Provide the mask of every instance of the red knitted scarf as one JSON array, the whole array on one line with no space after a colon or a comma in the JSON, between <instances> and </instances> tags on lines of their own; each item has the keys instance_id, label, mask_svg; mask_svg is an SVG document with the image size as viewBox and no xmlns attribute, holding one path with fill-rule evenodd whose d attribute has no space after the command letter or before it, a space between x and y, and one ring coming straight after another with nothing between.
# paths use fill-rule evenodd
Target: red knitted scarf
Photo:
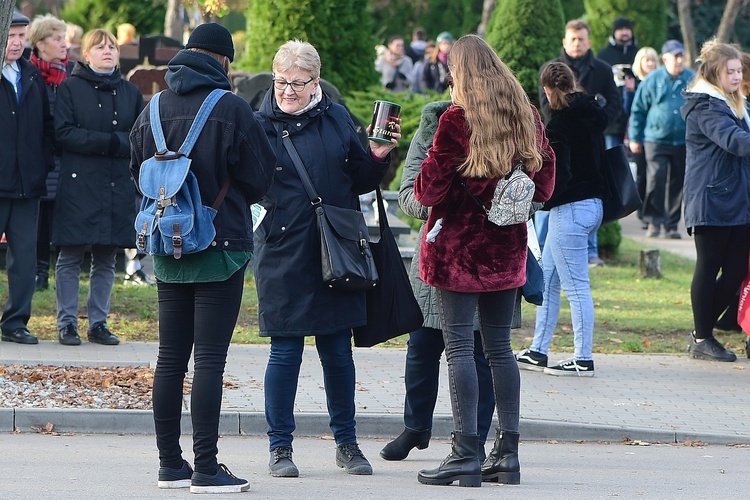
<instances>
[{"instance_id":1,"label":"red knitted scarf","mask_svg":"<svg viewBox=\"0 0 750 500\"><path fill-rule=\"evenodd\" d=\"M39 68L43 76L46 83L51 85L58 86L66 79L67 75L66 68L69 60L66 55L66 59L61 62L49 62L38 58L36 54L32 54L30 61L31 63Z\"/></svg>"}]
</instances>

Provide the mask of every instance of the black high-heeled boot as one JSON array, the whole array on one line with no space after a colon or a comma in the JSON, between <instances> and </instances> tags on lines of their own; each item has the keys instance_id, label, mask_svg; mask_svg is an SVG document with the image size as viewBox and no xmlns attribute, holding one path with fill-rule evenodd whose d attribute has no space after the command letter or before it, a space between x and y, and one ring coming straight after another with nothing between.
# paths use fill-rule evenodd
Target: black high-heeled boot
<instances>
[{"instance_id":1,"label":"black high-heeled boot","mask_svg":"<svg viewBox=\"0 0 750 500\"><path fill-rule=\"evenodd\" d=\"M746 350L746 355L750 360L750 336L748 336L746 340L746 346L745 344Z\"/></svg>"},{"instance_id":2,"label":"black high-heeled boot","mask_svg":"<svg viewBox=\"0 0 750 500\"><path fill-rule=\"evenodd\" d=\"M520 466L518 458L518 447L520 434L511 432L503 431L498 428L494 445L492 450L481 467L482 481L489 482L498 482L504 484L520 484Z\"/></svg>"},{"instance_id":3,"label":"black high-heeled boot","mask_svg":"<svg viewBox=\"0 0 750 500\"><path fill-rule=\"evenodd\" d=\"M479 435L469 435L452 432L452 451L437 469L426 469L418 472L418 481L423 484L436 485L448 485L457 480L462 487L480 487L482 480L480 466L477 454L479 443Z\"/></svg>"},{"instance_id":4,"label":"black high-heeled boot","mask_svg":"<svg viewBox=\"0 0 750 500\"><path fill-rule=\"evenodd\" d=\"M383 459L390 461L397 461L405 459L413 448L421 449L426 449L429 445L431 434L430 430L419 432L412 431L406 428L398 437L389 443L381 450L380 455Z\"/></svg>"}]
</instances>

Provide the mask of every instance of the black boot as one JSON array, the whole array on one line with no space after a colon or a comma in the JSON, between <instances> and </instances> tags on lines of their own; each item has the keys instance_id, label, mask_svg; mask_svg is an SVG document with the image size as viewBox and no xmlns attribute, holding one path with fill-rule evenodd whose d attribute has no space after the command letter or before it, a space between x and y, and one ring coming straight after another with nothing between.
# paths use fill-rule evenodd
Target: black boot
<instances>
[{"instance_id":1,"label":"black boot","mask_svg":"<svg viewBox=\"0 0 750 500\"><path fill-rule=\"evenodd\" d=\"M745 344L746 350L746 355L750 360L750 336L748 336L748 338L746 340L746 346Z\"/></svg>"},{"instance_id":2,"label":"black boot","mask_svg":"<svg viewBox=\"0 0 750 500\"><path fill-rule=\"evenodd\" d=\"M492 450L487 458L481 467L482 481L491 482L498 482L504 484L520 484L520 466L518 458L519 433L515 433L503 431L498 428L494 445Z\"/></svg>"},{"instance_id":3,"label":"black boot","mask_svg":"<svg viewBox=\"0 0 750 500\"><path fill-rule=\"evenodd\" d=\"M429 445L431 434L430 430L419 432L414 432L406 428L397 438L390 442L381 450L380 455L383 459L390 461L396 461L405 459L413 448L421 449L426 449Z\"/></svg>"},{"instance_id":4,"label":"black boot","mask_svg":"<svg viewBox=\"0 0 750 500\"><path fill-rule=\"evenodd\" d=\"M434 485L448 485L457 480L462 487L481 487L481 477L480 466L477 454L479 445L479 435L469 435L452 432L452 451L441 464L438 468L419 471L418 476L419 483Z\"/></svg>"}]
</instances>

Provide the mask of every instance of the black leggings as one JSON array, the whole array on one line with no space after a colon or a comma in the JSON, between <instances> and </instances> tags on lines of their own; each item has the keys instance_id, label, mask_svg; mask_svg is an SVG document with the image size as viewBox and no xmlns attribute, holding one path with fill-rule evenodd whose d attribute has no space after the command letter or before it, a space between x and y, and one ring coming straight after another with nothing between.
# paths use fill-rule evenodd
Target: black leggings
<instances>
[{"instance_id":1,"label":"black leggings","mask_svg":"<svg viewBox=\"0 0 750 500\"><path fill-rule=\"evenodd\" d=\"M703 339L711 337L717 320L733 299L748 271L748 254L750 250L750 224L741 226L698 226L693 228L697 257L696 265L691 287L691 296L696 338Z\"/></svg>"},{"instance_id":2,"label":"black leggings","mask_svg":"<svg viewBox=\"0 0 750 500\"><path fill-rule=\"evenodd\" d=\"M216 472L218 431L225 363L228 349L236 323L241 302L244 279L244 266L224 282L198 283L158 283L159 321L159 348L153 388L153 410L160 466L180 469L182 462L182 451L179 444L180 424L183 402L183 383L192 351L194 359L194 374L190 401L193 432L193 447L196 471L212 475Z\"/></svg>"}]
</instances>

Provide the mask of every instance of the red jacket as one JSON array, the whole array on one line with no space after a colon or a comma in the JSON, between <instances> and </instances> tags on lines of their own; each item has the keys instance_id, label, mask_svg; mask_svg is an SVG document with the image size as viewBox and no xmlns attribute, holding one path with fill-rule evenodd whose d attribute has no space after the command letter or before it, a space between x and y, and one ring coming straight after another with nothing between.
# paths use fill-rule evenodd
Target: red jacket
<instances>
[{"instance_id":1,"label":"red jacket","mask_svg":"<svg viewBox=\"0 0 750 500\"><path fill-rule=\"evenodd\" d=\"M415 181L414 192L416 199L423 205L432 207L423 234L420 257L420 278L429 285L452 291L469 293L499 291L520 287L526 282L527 232L525 223L501 227L488 221L487 216L461 185L456 166L462 162L469 147L468 125L462 108L452 105L440 118L434 141ZM545 202L553 193L555 173L555 155L547 140L538 112L534 109L537 120L543 166L536 174L530 174L536 186L533 201ZM466 185L486 206L490 205L498 179L464 178ZM439 230L434 227L440 218L443 226ZM438 233L431 239L431 233Z\"/></svg>"}]
</instances>

